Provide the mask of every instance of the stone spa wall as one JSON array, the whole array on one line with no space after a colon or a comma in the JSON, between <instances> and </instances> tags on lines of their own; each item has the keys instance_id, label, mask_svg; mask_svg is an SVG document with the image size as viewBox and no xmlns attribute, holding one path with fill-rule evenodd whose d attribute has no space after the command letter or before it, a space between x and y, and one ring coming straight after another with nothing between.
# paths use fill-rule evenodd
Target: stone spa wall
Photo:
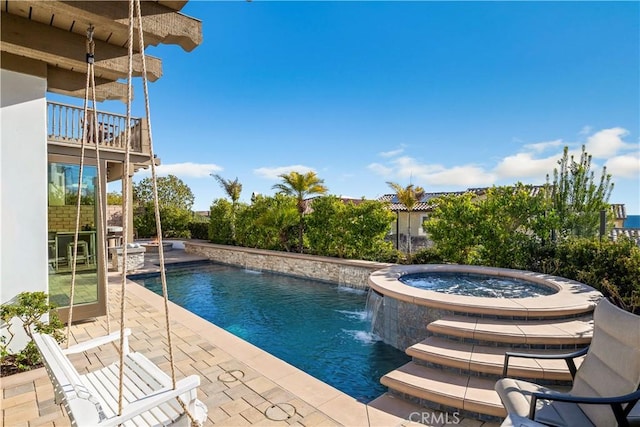
<instances>
[{"instance_id":1,"label":"stone spa wall","mask_svg":"<svg viewBox=\"0 0 640 427\"><path fill-rule=\"evenodd\" d=\"M347 260L336 258L315 256L296 253L282 252L213 244L201 242L185 241L185 252L202 256L216 262L254 270L269 271L334 283L344 286L360 289L368 289L368 276L374 271L388 267L393 264L356 260Z\"/></svg>"}]
</instances>

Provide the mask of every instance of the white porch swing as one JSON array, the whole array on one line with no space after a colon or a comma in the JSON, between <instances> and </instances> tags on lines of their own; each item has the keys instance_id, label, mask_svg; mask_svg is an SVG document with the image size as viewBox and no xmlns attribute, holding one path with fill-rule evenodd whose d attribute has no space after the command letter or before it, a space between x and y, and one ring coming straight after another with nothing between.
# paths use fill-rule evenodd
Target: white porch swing
<instances>
[{"instance_id":1,"label":"white porch swing","mask_svg":"<svg viewBox=\"0 0 640 427\"><path fill-rule=\"evenodd\" d=\"M111 333L108 312L107 317L108 335L62 349L51 335L34 333L33 337L54 387L56 403L63 404L72 424L78 426L114 426L119 425L142 426L186 425L201 426L207 418L207 408L197 397L197 390L201 379L195 374L176 382L172 344L161 228L157 193L155 164L151 162L152 177L159 244L160 268L164 299L166 328L171 372L169 376L140 353L129 351L128 337L133 333L125 327L126 269L123 265L120 299L120 332ZM68 354L78 353L119 340L119 360L110 365L89 373L81 375L67 358ZM133 44L134 10L137 18L139 49L142 54L142 66L146 113L150 120L140 0L129 0L129 60L127 121L130 122ZM87 79L84 109L84 117L93 117L93 141L98 141L96 134L98 127L95 105L95 82L93 62L94 45L92 26L87 33ZM67 338L69 342L72 319L80 220L80 189L79 185L74 243ZM106 228L99 142L95 146L98 169L99 241L104 241ZM80 164L79 183L82 179L88 125L85 120L83 126L83 135ZM123 235L128 234L128 186L124 186ZM127 127L126 136L125 175L130 176L129 150L132 132ZM87 115L90 89L92 93L93 115ZM106 252L100 265L106 278ZM153 159L153 145L150 129L149 136L151 149L150 154ZM123 260L127 258L127 246L123 245Z\"/></svg>"}]
</instances>

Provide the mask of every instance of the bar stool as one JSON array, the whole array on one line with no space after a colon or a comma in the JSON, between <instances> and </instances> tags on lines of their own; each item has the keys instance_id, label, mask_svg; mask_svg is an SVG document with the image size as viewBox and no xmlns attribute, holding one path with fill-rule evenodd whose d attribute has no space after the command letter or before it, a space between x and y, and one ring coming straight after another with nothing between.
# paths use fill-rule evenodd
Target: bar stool
<instances>
[{"instance_id":1,"label":"bar stool","mask_svg":"<svg viewBox=\"0 0 640 427\"><path fill-rule=\"evenodd\" d=\"M88 243L86 241L78 240L77 257L77 262L84 261L85 265L89 263L90 258L89 247ZM71 267L73 260L74 242L70 242L67 246L67 257L69 265Z\"/></svg>"}]
</instances>

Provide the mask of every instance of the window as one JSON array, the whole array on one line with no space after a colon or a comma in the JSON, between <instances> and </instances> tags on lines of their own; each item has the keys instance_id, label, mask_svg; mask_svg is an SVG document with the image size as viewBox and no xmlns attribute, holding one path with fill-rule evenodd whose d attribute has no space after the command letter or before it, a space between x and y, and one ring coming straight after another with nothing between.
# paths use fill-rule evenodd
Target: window
<instances>
[{"instance_id":1,"label":"window","mask_svg":"<svg viewBox=\"0 0 640 427\"><path fill-rule=\"evenodd\" d=\"M82 180L80 181L80 166L69 162L78 159L71 158L62 162L52 161L48 164L48 233L49 269L49 294L51 302L62 308L69 307L74 254L76 260L75 267L76 273L74 299L74 307L84 307L78 311L74 310L74 320L98 315L105 310L101 307L104 291L99 284L105 280L99 277L98 268L101 252L96 231L97 219L97 167L93 165L84 165L82 173ZM74 244L78 215L77 203L78 199L78 187L80 187L80 209L77 253ZM61 310L60 314L64 319L66 310Z\"/></svg>"}]
</instances>

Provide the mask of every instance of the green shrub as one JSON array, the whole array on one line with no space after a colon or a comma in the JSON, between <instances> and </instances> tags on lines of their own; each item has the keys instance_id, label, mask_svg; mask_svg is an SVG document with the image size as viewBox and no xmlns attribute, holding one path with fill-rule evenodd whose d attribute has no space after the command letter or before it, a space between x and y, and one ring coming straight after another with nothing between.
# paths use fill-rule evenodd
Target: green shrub
<instances>
[{"instance_id":1,"label":"green shrub","mask_svg":"<svg viewBox=\"0 0 640 427\"><path fill-rule=\"evenodd\" d=\"M435 248L431 247L432 248L424 248L417 251L412 257L412 263L417 264L434 264L445 263L445 259Z\"/></svg>"},{"instance_id":2,"label":"green shrub","mask_svg":"<svg viewBox=\"0 0 640 427\"><path fill-rule=\"evenodd\" d=\"M207 240L209 239L208 232L209 234L209 223L206 217L204 221L198 219L196 220L192 220L189 225L189 229L192 239L196 239Z\"/></svg>"},{"instance_id":3,"label":"green shrub","mask_svg":"<svg viewBox=\"0 0 640 427\"><path fill-rule=\"evenodd\" d=\"M165 207L160 207L160 215L163 237L168 238L190 238L191 235L189 227L192 219L192 211L174 206L167 206ZM157 232L155 214L155 208L153 203L149 202L137 210L134 216L133 221L139 237L148 238L157 236Z\"/></svg>"},{"instance_id":4,"label":"green shrub","mask_svg":"<svg viewBox=\"0 0 640 427\"><path fill-rule=\"evenodd\" d=\"M233 244L233 232L232 221L233 215L232 204L225 199L216 199L210 208L210 215L208 227L207 237L211 242L219 244Z\"/></svg>"},{"instance_id":5,"label":"green shrub","mask_svg":"<svg viewBox=\"0 0 640 427\"><path fill-rule=\"evenodd\" d=\"M33 332L48 334L53 336L58 342L62 342L64 338L62 331L64 327L55 310L55 305L48 302L47 294L43 292L22 292L16 298L15 302L0 305L0 320L7 326L5 330L7 335L2 337L0 344L0 363L3 376L28 370L39 366L41 362L40 355L33 341ZM20 352L10 353L10 346L15 336L13 318L17 318L22 322L24 331L31 340L27 344ZM48 322L43 321L43 316L49 314Z\"/></svg>"},{"instance_id":6,"label":"green shrub","mask_svg":"<svg viewBox=\"0 0 640 427\"><path fill-rule=\"evenodd\" d=\"M611 298L619 305L629 311L640 314L640 248L630 239L622 238L615 242L607 240L601 242L596 239L583 239L570 239L558 245L554 258L557 263L557 275L582 282L599 290L606 296Z\"/></svg>"}]
</instances>

